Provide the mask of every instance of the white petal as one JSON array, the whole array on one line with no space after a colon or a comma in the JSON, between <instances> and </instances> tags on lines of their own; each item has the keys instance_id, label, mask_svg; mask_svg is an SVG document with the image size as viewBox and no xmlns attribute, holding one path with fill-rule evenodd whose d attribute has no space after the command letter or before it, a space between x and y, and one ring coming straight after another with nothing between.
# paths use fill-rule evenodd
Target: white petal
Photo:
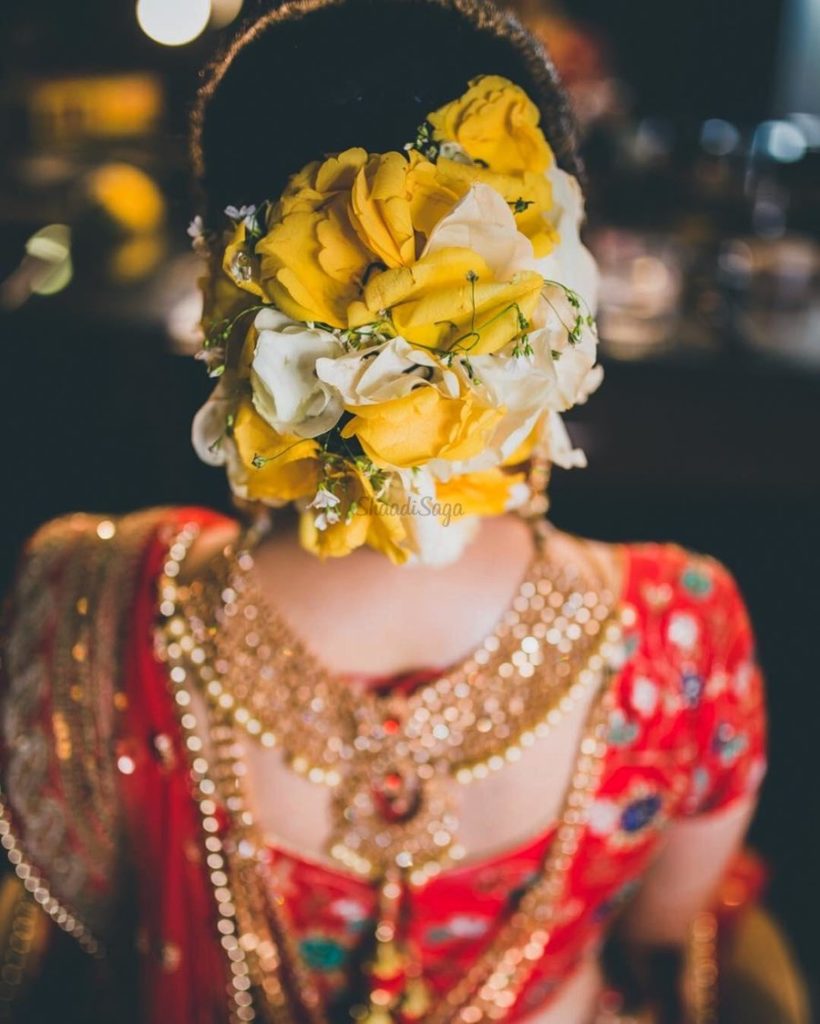
<instances>
[{"instance_id":1,"label":"white petal","mask_svg":"<svg viewBox=\"0 0 820 1024\"><path fill-rule=\"evenodd\" d=\"M332 428L340 417L343 407L341 396L333 389L318 379L316 373L316 359L339 355L343 350L341 343L333 334L294 322L274 309L265 309L256 316L255 326L259 332L252 363L251 378L254 406L261 417L280 433L290 433L303 437L315 437Z\"/></svg>"},{"instance_id":2,"label":"white petal","mask_svg":"<svg viewBox=\"0 0 820 1024\"><path fill-rule=\"evenodd\" d=\"M423 255L451 247L467 248L475 252L487 262L497 279L508 282L517 271L533 268L534 256L531 242L518 230L512 211L501 195L488 185L479 183L472 186L467 193L436 226L431 234Z\"/></svg>"},{"instance_id":3,"label":"white petal","mask_svg":"<svg viewBox=\"0 0 820 1024\"><path fill-rule=\"evenodd\" d=\"M367 349L346 354L334 359L320 358L316 364L316 374L321 381L331 386L339 393L345 404L353 406L379 403L404 396L422 381L433 380L436 376L441 377L441 365L427 350L413 347L404 338L394 338L389 341Z\"/></svg>"},{"instance_id":4,"label":"white petal","mask_svg":"<svg viewBox=\"0 0 820 1024\"><path fill-rule=\"evenodd\" d=\"M587 464L586 456L581 449L573 448L572 443L562 419L558 413L550 412L548 422L549 456L552 462L564 469L579 468L585 468Z\"/></svg>"},{"instance_id":5,"label":"white petal","mask_svg":"<svg viewBox=\"0 0 820 1024\"><path fill-rule=\"evenodd\" d=\"M393 475L385 500L403 511L401 520L408 537L408 545L412 551L409 563L439 566L450 564L458 559L466 546L474 537L479 525L476 517L446 515L446 509L443 503L437 505L435 497L435 481L426 469L412 470L399 470Z\"/></svg>"},{"instance_id":6,"label":"white petal","mask_svg":"<svg viewBox=\"0 0 820 1024\"><path fill-rule=\"evenodd\" d=\"M556 227L560 237L559 245L546 256L536 261L535 268L548 280L558 281L576 291L584 300L593 314L597 306L599 274L596 262L580 238L580 228L584 219L584 201L582 191L576 179L554 165L548 173L553 193L553 202L557 210Z\"/></svg>"},{"instance_id":7,"label":"white petal","mask_svg":"<svg viewBox=\"0 0 820 1024\"><path fill-rule=\"evenodd\" d=\"M226 421L232 405L232 400L228 398L224 384L220 381L209 398L195 414L192 424L192 444L198 457L208 465L217 466L223 465L227 462L226 443Z\"/></svg>"}]
</instances>

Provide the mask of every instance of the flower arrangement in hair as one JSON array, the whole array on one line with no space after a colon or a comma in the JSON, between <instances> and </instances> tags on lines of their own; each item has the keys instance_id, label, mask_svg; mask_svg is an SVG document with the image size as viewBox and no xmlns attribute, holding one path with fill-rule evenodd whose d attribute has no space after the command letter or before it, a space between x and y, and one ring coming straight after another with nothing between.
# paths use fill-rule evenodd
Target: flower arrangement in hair
<instances>
[{"instance_id":1,"label":"flower arrangement in hair","mask_svg":"<svg viewBox=\"0 0 820 1024\"><path fill-rule=\"evenodd\" d=\"M194 420L193 443L204 461L225 466L235 495L275 507L294 502L300 511L300 542L319 556L341 556L366 543L396 561L446 562L458 556L480 516L498 515L529 501L526 466L536 444L558 466L584 465L583 453L571 447L560 414L586 397L599 381L593 311L597 280L594 262L578 237L584 204L577 180L559 169L539 124L539 112L521 88L495 75L475 79L464 95L431 114L404 151L372 154L356 147L310 164L294 175L278 200L226 212L231 227L218 239L210 238L211 272L205 281L204 360L218 385Z\"/></svg>"}]
</instances>

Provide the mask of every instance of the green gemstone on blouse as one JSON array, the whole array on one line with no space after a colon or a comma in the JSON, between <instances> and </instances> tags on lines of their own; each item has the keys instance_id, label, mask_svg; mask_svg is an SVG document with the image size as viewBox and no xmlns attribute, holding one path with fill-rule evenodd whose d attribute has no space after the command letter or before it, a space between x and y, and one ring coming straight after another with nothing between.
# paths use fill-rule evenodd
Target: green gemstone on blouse
<instances>
[{"instance_id":1,"label":"green gemstone on blouse","mask_svg":"<svg viewBox=\"0 0 820 1024\"><path fill-rule=\"evenodd\" d=\"M697 568L690 567L683 572L681 579L681 583L685 590L694 596L700 598L705 598L712 592L713 586L713 582L710 576Z\"/></svg>"}]
</instances>

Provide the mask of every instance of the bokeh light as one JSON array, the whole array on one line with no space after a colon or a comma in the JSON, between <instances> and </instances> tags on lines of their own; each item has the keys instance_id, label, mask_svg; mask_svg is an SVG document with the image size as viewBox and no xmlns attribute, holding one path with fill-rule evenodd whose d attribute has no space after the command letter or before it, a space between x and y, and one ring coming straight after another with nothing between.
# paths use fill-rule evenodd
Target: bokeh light
<instances>
[{"instance_id":1,"label":"bokeh light","mask_svg":"<svg viewBox=\"0 0 820 1024\"><path fill-rule=\"evenodd\" d=\"M159 188L150 176L138 168L126 163L113 162L102 166L89 175L87 183L91 198L98 204L120 229L130 233L135 233L155 231L163 222L165 215L165 201Z\"/></svg>"},{"instance_id":2,"label":"bokeh light","mask_svg":"<svg viewBox=\"0 0 820 1024\"><path fill-rule=\"evenodd\" d=\"M727 156L736 150L741 140L740 133L735 125L725 119L713 118L705 121L702 125L700 139L702 148L711 155L721 157Z\"/></svg>"},{"instance_id":3,"label":"bokeh light","mask_svg":"<svg viewBox=\"0 0 820 1024\"><path fill-rule=\"evenodd\" d=\"M138 0L136 11L138 22L145 34L158 43L169 46L178 46L190 42L201 34L207 26L211 16L211 0Z\"/></svg>"},{"instance_id":4,"label":"bokeh light","mask_svg":"<svg viewBox=\"0 0 820 1024\"><path fill-rule=\"evenodd\" d=\"M242 8L243 4L243 0L212 0L211 7L212 7L210 23L210 27L216 29L221 29L225 27L235 20Z\"/></svg>"},{"instance_id":5,"label":"bokeh light","mask_svg":"<svg viewBox=\"0 0 820 1024\"><path fill-rule=\"evenodd\" d=\"M25 246L27 255L37 263L37 271L30 276L30 291L35 294L44 295L53 295L65 288L71 280L73 272L71 253L71 236L69 227L63 224L52 224L43 228L30 237Z\"/></svg>"},{"instance_id":6,"label":"bokeh light","mask_svg":"<svg viewBox=\"0 0 820 1024\"><path fill-rule=\"evenodd\" d=\"M794 163L802 159L805 155L808 147L803 133L798 125L784 120L765 121L759 125L755 133L752 145L753 151L758 154L780 163Z\"/></svg>"}]
</instances>

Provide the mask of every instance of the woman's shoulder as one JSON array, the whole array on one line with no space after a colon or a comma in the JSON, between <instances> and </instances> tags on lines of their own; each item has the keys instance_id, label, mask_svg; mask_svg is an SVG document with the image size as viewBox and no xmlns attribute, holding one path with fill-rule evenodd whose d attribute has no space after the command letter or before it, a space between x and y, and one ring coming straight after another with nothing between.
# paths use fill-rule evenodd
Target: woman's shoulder
<instances>
[{"instance_id":1,"label":"woman's shoulder","mask_svg":"<svg viewBox=\"0 0 820 1024\"><path fill-rule=\"evenodd\" d=\"M603 543L559 533L557 537L566 550L566 557L592 556L604 569L604 578L610 578L614 592L642 635L651 639L659 654L663 648L672 655L716 655L740 638L753 645L751 627L742 594L732 572L718 559L673 543L646 542L636 543Z\"/></svg>"},{"instance_id":2,"label":"woman's shoulder","mask_svg":"<svg viewBox=\"0 0 820 1024\"><path fill-rule=\"evenodd\" d=\"M193 522L202 527L233 522L228 517L207 508L198 506L156 506L121 514L82 512L68 513L48 520L33 531L23 546L21 562L25 562L33 557L41 557L46 554L63 555L88 546L108 546L113 549L132 547L142 541L146 541L160 529Z\"/></svg>"},{"instance_id":3,"label":"woman's shoulder","mask_svg":"<svg viewBox=\"0 0 820 1024\"><path fill-rule=\"evenodd\" d=\"M634 542L622 543L604 542L556 530L553 534L553 549L561 560L594 560L601 568L603 576L612 580L623 599L660 609L667 607L676 600L704 605L715 601L722 602L740 600L739 590L730 570L717 559L707 554L699 553L672 542Z\"/></svg>"},{"instance_id":4,"label":"woman's shoulder","mask_svg":"<svg viewBox=\"0 0 820 1024\"><path fill-rule=\"evenodd\" d=\"M115 753L120 717L126 706L124 681L136 608L154 563L162 564L162 552L180 527L193 523L206 527L231 521L206 509L161 507L115 516L80 512L53 519L36 530L24 546L4 604L0 648L0 829L7 854L19 877L48 894L42 904L49 914L90 950L94 950L114 899L115 865L118 859L120 810Z\"/></svg>"},{"instance_id":5,"label":"woman's shoulder","mask_svg":"<svg viewBox=\"0 0 820 1024\"><path fill-rule=\"evenodd\" d=\"M44 598L62 595L63 602L83 599L85 590L93 591L102 586L106 577L137 576L145 555L155 546L164 544L179 529L192 523L203 532L230 528L234 521L219 513L200 506L157 506L122 514L80 512L65 514L47 521L33 531L22 547L11 583L6 592L6 605L14 605L24 613L32 607L31 598L39 591ZM90 595L85 595L84 606L92 605Z\"/></svg>"},{"instance_id":6,"label":"woman's shoulder","mask_svg":"<svg viewBox=\"0 0 820 1024\"><path fill-rule=\"evenodd\" d=\"M622 594L625 602L629 603L644 622L664 623L669 640L676 646L685 645L687 636L700 636L712 646L728 642L740 629L750 629L744 600L736 579L730 569L715 557L691 550L674 543L632 543L623 546L624 581Z\"/></svg>"}]
</instances>

